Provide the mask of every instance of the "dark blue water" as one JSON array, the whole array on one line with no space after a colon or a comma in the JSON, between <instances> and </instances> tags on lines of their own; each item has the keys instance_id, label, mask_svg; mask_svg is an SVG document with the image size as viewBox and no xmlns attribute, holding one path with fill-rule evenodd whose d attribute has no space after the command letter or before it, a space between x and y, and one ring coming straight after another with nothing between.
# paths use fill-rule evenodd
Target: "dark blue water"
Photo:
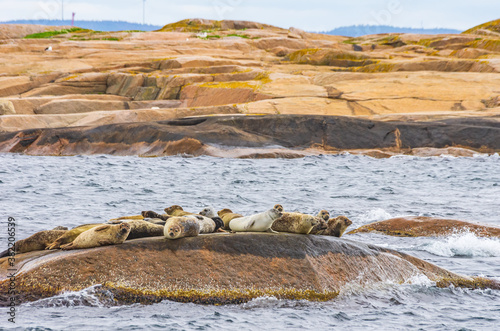
<instances>
[{"instance_id":1,"label":"dark blue water","mask_svg":"<svg viewBox=\"0 0 500 331\"><path fill-rule=\"evenodd\" d=\"M239 160L207 157L191 158L174 157L150 158L98 156L40 157L5 154L0 156L1 244L6 242L6 223L8 215L16 218L18 239L57 225L73 226L84 223L105 221L118 216L139 214L142 210L160 211L173 204L178 204L191 211L199 211L209 204L218 209L227 208L245 214L263 211L280 202L286 210L316 213L321 209L327 209L334 215L347 215L354 223L351 228L375 221L403 215L416 215L442 217L500 225L500 159L499 155L468 158L430 158L396 157L381 160L362 156L319 156L300 159ZM493 330L500 326L500 291L484 290L438 289L426 278L408 280L408 284L381 283L369 289L354 284L333 301L320 303L262 298L243 305L217 307L165 302L148 306L141 305L112 307L94 297L92 288L20 306L16 318L18 328L49 329L57 330L136 329L208 330L215 329L352 329ZM461 274L485 276L500 279L500 239L478 238L468 232L442 238L396 238L373 234L349 235L349 239L373 243L400 250ZM0 309L0 326L10 328L4 309Z\"/></svg>"}]
</instances>

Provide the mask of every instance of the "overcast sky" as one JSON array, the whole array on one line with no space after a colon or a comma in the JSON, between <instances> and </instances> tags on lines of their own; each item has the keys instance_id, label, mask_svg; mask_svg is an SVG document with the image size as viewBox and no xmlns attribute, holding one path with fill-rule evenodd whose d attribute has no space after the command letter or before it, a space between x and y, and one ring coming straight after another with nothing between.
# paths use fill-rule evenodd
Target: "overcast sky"
<instances>
[{"instance_id":1,"label":"overcast sky","mask_svg":"<svg viewBox=\"0 0 500 331\"><path fill-rule=\"evenodd\" d=\"M310 31L325 31L341 26L361 24L390 25L402 27L429 28L442 27L463 30L487 21L500 18L500 0L477 0L471 1L449 0L331 0L163 0L145 0L145 21L149 24L162 25L187 18L231 19L257 21L287 28L292 26ZM20 19L60 19L62 15L61 6L64 2L64 19L70 19L72 11L76 13L75 20L119 20L143 23L143 0L0 0L0 21Z\"/></svg>"}]
</instances>

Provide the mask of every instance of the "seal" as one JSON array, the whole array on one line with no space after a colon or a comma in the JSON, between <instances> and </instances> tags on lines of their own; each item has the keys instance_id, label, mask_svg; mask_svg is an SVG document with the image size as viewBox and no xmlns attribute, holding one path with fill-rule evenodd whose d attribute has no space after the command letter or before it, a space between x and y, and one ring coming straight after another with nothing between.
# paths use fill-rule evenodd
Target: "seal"
<instances>
[{"instance_id":1,"label":"seal","mask_svg":"<svg viewBox=\"0 0 500 331\"><path fill-rule=\"evenodd\" d=\"M169 207L164 209L164 210L168 215L173 216L181 216L192 215L195 213L192 213L184 211L182 207L178 205L173 205Z\"/></svg>"},{"instance_id":2,"label":"seal","mask_svg":"<svg viewBox=\"0 0 500 331\"><path fill-rule=\"evenodd\" d=\"M224 223L222 219L217 215L214 208L212 207L206 207L198 214L209 218L210 218L215 222L216 226L215 231L220 232L226 232L222 229L224 229Z\"/></svg>"},{"instance_id":3,"label":"seal","mask_svg":"<svg viewBox=\"0 0 500 331\"><path fill-rule=\"evenodd\" d=\"M241 217L243 217L243 215L235 213L234 213L229 209L226 208L219 211L217 213L222 220L224 225L224 229L226 230L230 230L229 226L229 222L233 219Z\"/></svg>"},{"instance_id":4,"label":"seal","mask_svg":"<svg viewBox=\"0 0 500 331\"><path fill-rule=\"evenodd\" d=\"M131 229L131 225L127 223L123 223L114 225L108 224L92 228L82 233L71 243L61 246L61 250L68 250L90 248L111 245L120 244L124 242L128 236Z\"/></svg>"},{"instance_id":5,"label":"seal","mask_svg":"<svg viewBox=\"0 0 500 331\"><path fill-rule=\"evenodd\" d=\"M322 210L318 213L317 218L319 219L319 223L313 227L309 234L318 234L318 232L323 230L327 229L327 223L330 217L330 213L326 210Z\"/></svg>"},{"instance_id":6,"label":"seal","mask_svg":"<svg viewBox=\"0 0 500 331\"><path fill-rule=\"evenodd\" d=\"M278 232L284 232L302 234L309 234L312 229L321 222L321 219L317 217L311 215L294 212L282 212L282 216L274 221L272 225L271 229Z\"/></svg>"},{"instance_id":7,"label":"seal","mask_svg":"<svg viewBox=\"0 0 500 331\"><path fill-rule=\"evenodd\" d=\"M235 218L230 221L229 224L230 229L235 232L271 232L276 233L271 228L274 221L282 216L281 212L274 208L265 212L244 217Z\"/></svg>"},{"instance_id":8,"label":"seal","mask_svg":"<svg viewBox=\"0 0 500 331\"><path fill-rule=\"evenodd\" d=\"M164 236L168 239L177 239L187 237L192 237L200 235L200 225L197 221L190 217L184 217L180 216L178 217L172 217L167 220L164 229Z\"/></svg>"},{"instance_id":9,"label":"seal","mask_svg":"<svg viewBox=\"0 0 500 331\"><path fill-rule=\"evenodd\" d=\"M67 231L59 237L57 238L47 245L46 244L46 249L50 250L54 249L58 249L63 245L68 244L72 242L82 233L88 230L98 226L103 225L102 223L93 223L91 224L86 224L78 226L68 231Z\"/></svg>"},{"instance_id":10,"label":"seal","mask_svg":"<svg viewBox=\"0 0 500 331\"><path fill-rule=\"evenodd\" d=\"M200 215L205 216L211 218L216 217L217 215L214 208L212 207L206 207L199 213Z\"/></svg>"},{"instance_id":11,"label":"seal","mask_svg":"<svg viewBox=\"0 0 500 331\"><path fill-rule=\"evenodd\" d=\"M313 227L309 233L310 234L318 234L319 231L323 231L323 230L327 229L327 221L324 220L324 219L317 217L318 223Z\"/></svg>"},{"instance_id":12,"label":"seal","mask_svg":"<svg viewBox=\"0 0 500 331\"><path fill-rule=\"evenodd\" d=\"M283 206L279 204L275 204L273 208L279 210L277 211L283 212L284 210Z\"/></svg>"},{"instance_id":13,"label":"seal","mask_svg":"<svg viewBox=\"0 0 500 331\"><path fill-rule=\"evenodd\" d=\"M27 238L17 241L12 248L6 250L1 252L0 257L11 256L15 254L13 253L19 254L34 251L45 250L46 246L50 244L59 237L65 234L68 230L44 230L36 233L32 235Z\"/></svg>"},{"instance_id":14,"label":"seal","mask_svg":"<svg viewBox=\"0 0 500 331\"><path fill-rule=\"evenodd\" d=\"M322 210L318 213L317 217L322 219L326 222L328 222L328 221L330 217L330 213L326 210Z\"/></svg>"},{"instance_id":15,"label":"seal","mask_svg":"<svg viewBox=\"0 0 500 331\"><path fill-rule=\"evenodd\" d=\"M151 219L159 219L165 221L170 217L168 214L161 215L153 211L142 211L141 214L144 219L148 218Z\"/></svg>"},{"instance_id":16,"label":"seal","mask_svg":"<svg viewBox=\"0 0 500 331\"><path fill-rule=\"evenodd\" d=\"M353 222L346 217L344 216L337 216L339 217L329 219L328 223L327 224L327 229L322 230L318 231L318 233L316 234L333 236L337 237L341 237L342 235L345 231L352 223Z\"/></svg>"},{"instance_id":17,"label":"seal","mask_svg":"<svg viewBox=\"0 0 500 331\"><path fill-rule=\"evenodd\" d=\"M164 226L156 224L143 220L131 220L127 222L131 228L126 240L129 240L139 238L147 237L164 236Z\"/></svg>"},{"instance_id":18,"label":"seal","mask_svg":"<svg viewBox=\"0 0 500 331\"><path fill-rule=\"evenodd\" d=\"M211 233L215 232L218 228L222 226L222 222L218 224L213 220L210 218L201 215L195 214L191 215L189 215L181 216L190 219L198 223L200 227L200 234L207 233Z\"/></svg>"}]
</instances>

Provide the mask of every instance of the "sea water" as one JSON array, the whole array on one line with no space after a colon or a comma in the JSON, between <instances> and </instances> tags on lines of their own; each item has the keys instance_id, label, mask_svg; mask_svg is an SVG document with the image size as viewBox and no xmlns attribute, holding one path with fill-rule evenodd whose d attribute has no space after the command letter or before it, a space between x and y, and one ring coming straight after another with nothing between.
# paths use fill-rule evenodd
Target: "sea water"
<instances>
[{"instance_id":1,"label":"sea water","mask_svg":"<svg viewBox=\"0 0 500 331\"><path fill-rule=\"evenodd\" d=\"M354 221L349 230L368 223L400 216L427 216L456 219L500 226L500 157L496 155L467 158L443 157L422 158L403 156L381 159L353 155L315 156L298 159L227 159L208 157L172 157L150 158L101 156L39 157L2 153L0 157L0 245L6 246L8 216L16 218L16 239L22 239L38 231L61 225L72 227L83 223L102 222L118 216L139 214L143 210L161 211L166 207L177 203L190 211L200 211L208 205L217 209L228 208L243 214L262 212L279 203L287 210L316 214L320 209L328 209L333 216L344 215ZM0 308L0 329L62 330L137 329L203 330L297 329L404 330L492 330L500 328L500 291L438 288L428 278L421 276L402 284L380 283L369 288L353 285L344 289L337 299L321 303L260 298L241 305L207 306L166 301L151 305L110 306L104 299L98 299L92 288L17 306L16 325L8 322L7 308ZM481 238L464 231L446 237L430 238L402 238L373 234L344 235L350 239L399 250L460 274L483 276L500 280L500 240L496 238Z\"/></svg>"}]
</instances>

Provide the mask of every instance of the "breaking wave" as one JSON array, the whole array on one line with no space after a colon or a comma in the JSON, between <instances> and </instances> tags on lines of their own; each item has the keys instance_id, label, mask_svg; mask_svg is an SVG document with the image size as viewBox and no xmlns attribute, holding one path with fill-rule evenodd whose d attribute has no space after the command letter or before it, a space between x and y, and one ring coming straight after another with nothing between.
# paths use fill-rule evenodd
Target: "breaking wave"
<instances>
[{"instance_id":1,"label":"breaking wave","mask_svg":"<svg viewBox=\"0 0 500 331\"><path fill-rule=\"evenodd\" d=\"M426 243L421 246L420 249L438 256L449 257L459 256L468 257L500 257L500 239L480 237L471 232L463 232L447 237L438 239L439 241L434 240Z\"/></svg>"}]
</instances>

